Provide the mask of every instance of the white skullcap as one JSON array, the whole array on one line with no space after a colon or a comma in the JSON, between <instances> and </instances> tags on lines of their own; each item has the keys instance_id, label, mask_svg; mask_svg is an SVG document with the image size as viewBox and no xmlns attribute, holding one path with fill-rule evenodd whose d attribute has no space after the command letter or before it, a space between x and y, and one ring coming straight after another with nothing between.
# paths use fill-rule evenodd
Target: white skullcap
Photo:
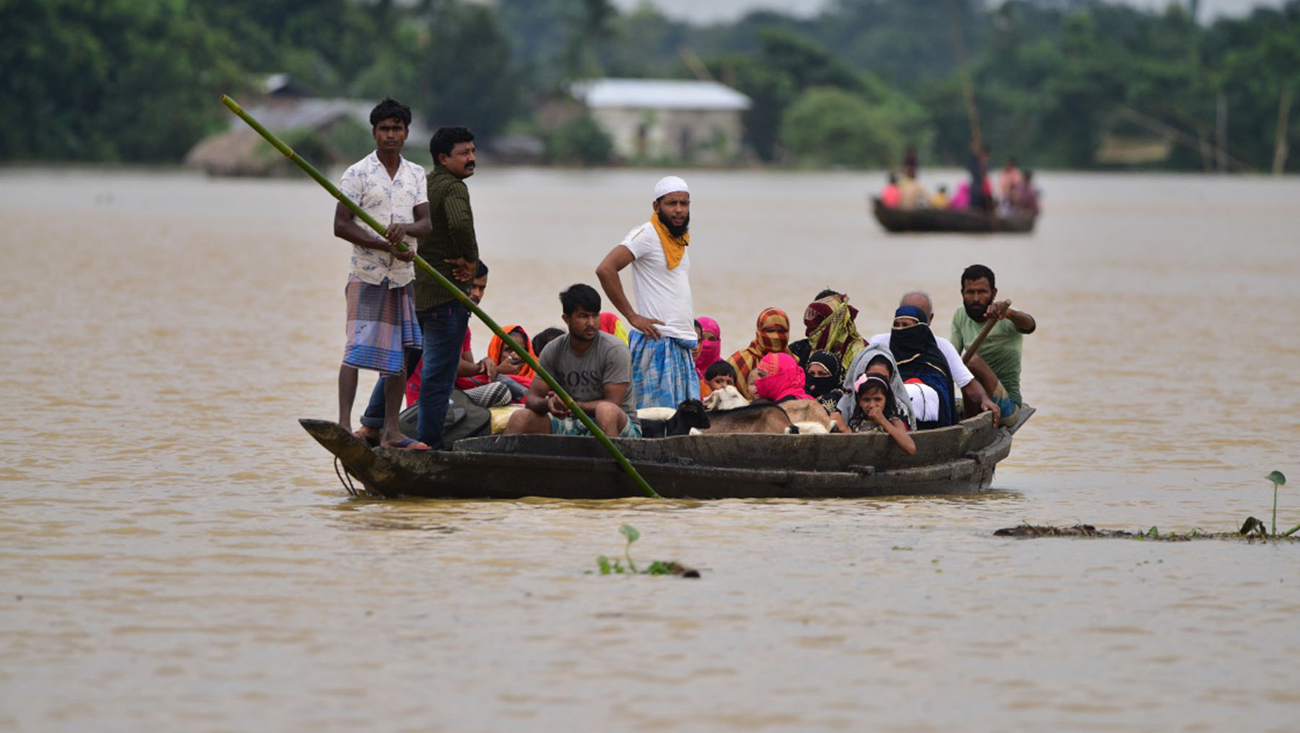
<instances>
[{"instance_id":1,"label":"white skullcap","mask_svg":"<svg viewBox=\"0 0 1300 733\"><path fill-rule=\"evenodd\" d=\"M689 189L686 182L682 178L675 176L666 176L657 182L654 189L654 199L657 200L669 193L676 192L684 192L689 193Z\"/></svg>"}]
</instances>

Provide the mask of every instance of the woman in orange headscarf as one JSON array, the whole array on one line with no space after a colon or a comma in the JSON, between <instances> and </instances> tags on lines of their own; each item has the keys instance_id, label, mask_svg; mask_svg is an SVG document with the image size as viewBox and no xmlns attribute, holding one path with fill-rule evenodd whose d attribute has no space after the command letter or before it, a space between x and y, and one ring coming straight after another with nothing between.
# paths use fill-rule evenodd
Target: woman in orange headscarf
<instances>
[{"instance_id":1,"label":"woman in orange headscarf","mask_svg":"<svg viewBox=\"0 0 1300 733\"><path fill-rule=\"evenodd\" d=\"M508 349L500 338L494 335L488 347L487 353L497 364L498 379L503 375L522 385L524 394L531 385L535 372L512 350ZM536 355L533 351L530 339L522 327L515 325L507 325L502 330L536 359ZM522 398L518 391L512 388L516 398Z\"/></svg>"},{"instance_id":2,"label":"woman in orange headscarf","mask_svg":"<svg viewBox=\"0 0 1300 733\"><path fill-rule=\"evenodd\" d=\"M772 353L788 353L789 331L789 320L787 314L779 308L769 307L761 312L757 320L756 335L751 344L731 355L727 360L737 372L736 388L748 399L753 399L752 382L749 378L752 370L765 355Z\"/></svg>"}]
</instances>

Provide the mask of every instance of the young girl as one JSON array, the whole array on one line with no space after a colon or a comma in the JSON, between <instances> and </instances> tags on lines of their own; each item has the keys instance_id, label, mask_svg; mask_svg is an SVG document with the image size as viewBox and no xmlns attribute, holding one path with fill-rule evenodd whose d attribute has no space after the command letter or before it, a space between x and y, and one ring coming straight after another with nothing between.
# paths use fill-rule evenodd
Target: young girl
<instances>
[{"instance_id":1,"label":"young girl","mask_svg":"<svg viewBox=\"0 0 1300 733\"><path fill-rule=\"evenodd\" d=\"M915 443L908 432L906 423L902 419L892 391L888 383L877 374L863 374L855 383L856 407L847 422L839 412L831 414L842 432L887 432L900 448L910 456L916 453Z\"/></svg>"}]
</instances>

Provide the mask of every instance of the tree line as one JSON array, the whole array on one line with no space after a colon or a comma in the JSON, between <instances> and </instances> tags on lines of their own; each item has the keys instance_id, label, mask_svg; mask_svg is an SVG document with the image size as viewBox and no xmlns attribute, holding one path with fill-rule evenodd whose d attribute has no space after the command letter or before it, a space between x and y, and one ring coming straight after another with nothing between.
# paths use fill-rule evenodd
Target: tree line
<instances>
[{"instance_id":1,"label":"tree line","mask_svg":"<svg viewBox=\"0 0 1300 733\"><path fill-rule=\"evenodd\" d=\"M1300 114L1289 114L1300 88L1300 0L1238 18L1199 24L1182 4L1156 13L1096 0L838 0L812 19L758 11L732 22L701 26L670 19L648 6L622 13L605 0L258 0L0 0L0 160L174 162L203 137L230 122L217 100L221 93L249 94L258 75L284 71L322 96L403 99L433 124L468 124L486 141L511 131L539 136L555 161L599 162L609 155L609 143L586 115L553 120L538 112L566 100L568 83L593 76L712 78L737 88L754 101L745 118L748 148L758 160L786 165L872 167L896 165L909 144L932 163L964 163L971 129L961 72L964 60L984 140L998 156L1010 154L1035 167L1090 168L1127 164L1119 151L1152 143L1165 154L1136 161L1151 168L1267 171L1280 161L1288 171L1300 170L1300 158L1284 154L1300 137Z\"/></svg>"}]
</instances>

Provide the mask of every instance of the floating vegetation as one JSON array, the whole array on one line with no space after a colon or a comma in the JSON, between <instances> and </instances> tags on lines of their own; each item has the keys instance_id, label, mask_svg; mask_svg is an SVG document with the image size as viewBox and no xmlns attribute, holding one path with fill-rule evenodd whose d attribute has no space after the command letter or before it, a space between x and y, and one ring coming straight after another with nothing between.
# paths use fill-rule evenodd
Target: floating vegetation
<instances>
[{"instance_id":1,"label":"floating vegetation","mask_svg":"<svg viewBox=\"0 0 1300 733\"><path fill-rule=\"evenodd\" d=\"M1248 517L1237 532L1208 533L1197 528L1185 533L1170 532L1162 534L1155 525L1145 531L1099 530L1094 526L1080 523L1069 527L1061 527L1023 523L1015 527L999 529L994 532L994 536L1022 538L1059 537L1116 538L1152 541L1178 542L1203 539L1262 541L1299 542L1300 524L1280 534L1276 530L1277 490L1287 482L1282 472L1276 470L1264 477L1273 484L1274 493L1271 531L1260 519L1253 516Z\"/></svg>"},{"instance_id":2,"label":"floating vegetation","mask_svg":"<svg viewBox=\"0 0 1300 733\"><path fill-rule=\"evenodd\" d=\"M622 560L601 555L596 558L600 575L620 574L673 575L689 578L700 578L699 571L685 566L675 561L653 561L643 569L638 569L630 554L630 546L641 537L639 531L630 525L624 524L619 527L619 532L627 539ZM626 565L621 561L626 559Z\"/></svg>"}]
</instances>

